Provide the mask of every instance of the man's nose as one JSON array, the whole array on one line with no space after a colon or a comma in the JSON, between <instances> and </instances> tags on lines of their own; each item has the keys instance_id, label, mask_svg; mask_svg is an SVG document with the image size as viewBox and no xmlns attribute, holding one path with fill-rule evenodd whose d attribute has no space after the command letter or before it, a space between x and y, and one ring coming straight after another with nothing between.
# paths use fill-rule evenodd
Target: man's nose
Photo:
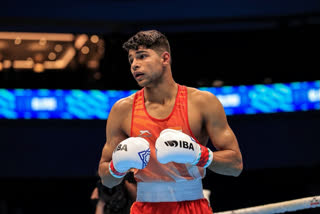
<instances>
[{"instance_id":1,"label":"man's nose","mask_svg":"<svg viewBox=\"0 0 320 214\"><path fill-rule=\"evenodd\" d=\"M140 67L137 63L133 62L132 65L132 69L135 71Z\"/></svg>"}]
</instances>

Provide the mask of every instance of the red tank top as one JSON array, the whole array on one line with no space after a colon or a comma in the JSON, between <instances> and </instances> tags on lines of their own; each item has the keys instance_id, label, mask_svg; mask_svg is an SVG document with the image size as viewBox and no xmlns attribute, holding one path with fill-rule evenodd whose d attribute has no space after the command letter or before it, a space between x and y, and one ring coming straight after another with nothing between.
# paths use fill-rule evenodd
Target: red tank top
<instances>
[{"instance_id":1,"label":"red tank top","mask_svg":"<svg viewBox=\"0 0 320 214\"><path fill-rule=\"evenodd\" d=\"M155 142L162 130L169 128L179 130L191 136L196 139L192 133L189 125L187 103L187 88L184 86L178 85L178 91L175 102L174 108L168 117L163 119L157 119L148 114L145 106L144 97L144 88L135 93L132 111L131 132L131 137L142 137L148 141L150 145L150 149L151 153L149 162L146 168L142 170L135 169L135 177L138 182L168 182L192 180L193 179L203 177L205 172L203 168L186 164L182 164L171 162L164 164L159 163L156 158L155 147Z\"/></svg>"}]
</instances>

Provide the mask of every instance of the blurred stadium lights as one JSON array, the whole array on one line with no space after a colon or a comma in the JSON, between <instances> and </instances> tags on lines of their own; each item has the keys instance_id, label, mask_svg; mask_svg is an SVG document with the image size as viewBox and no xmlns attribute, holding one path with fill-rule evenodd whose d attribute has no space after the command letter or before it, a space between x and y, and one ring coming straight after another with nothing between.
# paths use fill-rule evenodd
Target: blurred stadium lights
<instances>
[{"instance_id":1,"label":"blurred stadium lights","mask_svg":"<svg viewBox=\"0 0 320 214\"><path fill-rule=\"evenodd\" d=\"M90 69L95 70L99 68L99 60L103 57L105 48L104 47L104 40L95 35L90 36L85 34L76 35L72 34L56 33L39 33L17 32L0 32L0 71L12 68L15 70L22 70L20 69L32 70L35 72L42 72L46 70L59 70L66 69L68 66L72 68L71 63L75 62L78 64L85 64Z\"/></svg>"}]
</instances>

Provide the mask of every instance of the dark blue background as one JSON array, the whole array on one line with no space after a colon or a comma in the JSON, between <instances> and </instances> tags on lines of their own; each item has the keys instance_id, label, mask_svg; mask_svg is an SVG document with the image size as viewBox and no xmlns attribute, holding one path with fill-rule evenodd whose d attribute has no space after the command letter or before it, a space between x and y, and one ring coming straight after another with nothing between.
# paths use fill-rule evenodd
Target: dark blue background
<instances>
[{"instance_id":1,"label":"dark blue background","mask_svg":"<svg viewBox=\"0 0 320 214\"><path fill-rule=\"evenodd\" d=\"M235 0L223 1L197 0L199 1L187 0L170 0L159 1L135 0L131 1L123 0L98 0L88 1L90 0L68 1L58 0L45 2L38 0L29 1L17 0L10 1L6 0L1 1L0 26L0 30L17 31L61 32L108 33L122 32L123 33L132 33L142 29L156 28L165 32L188 32L232 30L273 28L279 26L278 19L286 21L287 17L294 17L289 24L295 26L301 22L306 23L319 23L320 2L317 0L285 0L281 1L271 0L263 0L257 1L249 0L239 1ZM299 19L302 15L303 20Z\"/></svg>"},{"instance_id":2,"label":"dark blue background","mask_svg":"<svg viewBox=\"0 0 320 214\"><path fill-rule=\"evenodd\" d=\"M248 0L239 1L235 0L224 1L196 0L166 0L162 1L156 0L152 1L142 0L135 0L131 1L123 0L74 0L70 1L58 0L45 2L40 0L26 1L18 0L8 1L6 0L1 2L2 11L0 17L7 17L52 18L62 19L83 20L127 21L156 20L171 20L211 18L249 17L264 16L280 16L314 12L319 12L320 3L316 0L306 0L302 1L296 0L285 0L281 1L271 0L262 0L258 1Z\"/></svg>"}]
</instances>

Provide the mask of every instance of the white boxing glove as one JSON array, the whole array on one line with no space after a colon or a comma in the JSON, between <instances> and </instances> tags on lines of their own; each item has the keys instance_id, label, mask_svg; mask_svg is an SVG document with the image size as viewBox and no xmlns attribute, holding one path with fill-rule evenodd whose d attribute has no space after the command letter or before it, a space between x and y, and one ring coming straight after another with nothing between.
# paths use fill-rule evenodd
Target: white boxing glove
<instances>
[{"instance_id":1,"label":"white boxing glove","mask_svg":"<svg viewBox=\"0 0 320 214\"><path fill-rule=\"evenodd\" d=\"M130 168L142 169L146 167L149 161L150 157L150 149L148 141L143 138L139 137L130 137L123 141L117 146L113 152L112 156L112 160L109 164L109 170L112 175L117 178L124 177L127 172Z\"/></svg>"},{"instance_id":2,"label":"white boxing glove","mask_svg":"<svg viewBox=\"0 0 320 214\"><path fill-rule=\"evenodd\" d=\"M212 151L208 148L204 146L197 143L193 138L186 134L182 132L176 130L170 129L164 129L160 134L155 144L156 150L157 159L160 163L165 164L169 162L186 163L199 166L204 168L210 165L212 161L213 157Z\"/></svg>"}]
</instances>

